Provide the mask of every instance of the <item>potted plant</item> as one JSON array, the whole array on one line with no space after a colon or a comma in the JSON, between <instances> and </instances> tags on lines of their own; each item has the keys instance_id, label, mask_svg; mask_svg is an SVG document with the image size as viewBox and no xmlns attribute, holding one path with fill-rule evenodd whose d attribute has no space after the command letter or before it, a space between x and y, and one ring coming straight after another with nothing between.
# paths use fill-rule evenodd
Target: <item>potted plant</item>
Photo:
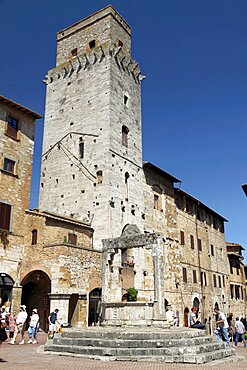
<instances>
[{"instance_id":1,"label":"potted plant","mask_svg":"<svg viewBox=\"0 0 247 370\"><path fill-rule=\"evenodd\" d=\"M133 287L134 288L129 288L127 289L128 301L137 301L137 297L138 291Z\"/></svg>"}]
</instances>

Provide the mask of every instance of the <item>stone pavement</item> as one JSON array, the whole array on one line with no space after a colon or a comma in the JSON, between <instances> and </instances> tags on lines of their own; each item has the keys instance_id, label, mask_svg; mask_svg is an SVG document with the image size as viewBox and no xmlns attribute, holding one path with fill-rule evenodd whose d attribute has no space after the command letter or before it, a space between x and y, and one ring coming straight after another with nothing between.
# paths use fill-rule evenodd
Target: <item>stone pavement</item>
<instances>
[{"instance_id":1,"label":"stone pavement","mask_svg":"<svg viewBox=\"0 0 247 370\"><path fill-rule=\"evenodd\" d=\"M50 369L55 370L77 370L81 369L86 370L100 369L105 370L136 370L140 369L149 370L178 370L185 369L198 370L198 366L203 370L232 370L235 366L239 370L247 370L247 349L244 349L242 343L239 343L236 351L238 355L244 356L246 360L235 363L229 362L231 363L214 362L203 365L158 363L150 362L122 362L106 361L90 360L78 357L72 357L52 355L43 354L42 350L42 346L46 341L46 333L39 333L39 344L34 345L30 344L26 344L22 346L18 345L10 345L6 342L2 344L0 351L0 369L9 370L46 370Z\"/></svg>"}]
</instances>

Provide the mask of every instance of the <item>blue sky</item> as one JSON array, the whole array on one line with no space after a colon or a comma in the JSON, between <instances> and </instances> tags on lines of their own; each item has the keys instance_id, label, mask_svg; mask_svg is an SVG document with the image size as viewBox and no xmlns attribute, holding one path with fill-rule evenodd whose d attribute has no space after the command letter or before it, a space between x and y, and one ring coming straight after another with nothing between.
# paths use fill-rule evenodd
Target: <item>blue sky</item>
<instances>
[{"instance_id":1,"label":"blue sky","mask_svg":"<svg viewBox=\"0 0 247 370\"><path fill-rule=\"evenodd\" d=\"M55 66L56 40L56 32L85 17L111 3L125 19L132 29L132 46L133 56L140 64L142 73L147 76L142 85L143 151L144 159L150 161L181 180L183 189L202 201L229 220L226 226L226 240L237 242L247 247L246 221L247 217L247 199L241 189L241 184L247 183L247 74L246 70L247 62L246 36L247 0L156 0L152 1L130 0L73 0L69 2L61 0L0 0L0 8L1 20L0 24L1 46L0 71L0 94L16 101L44 115L45 97L45 85L41 82L48 70ZM43 121L39 120L37 124L31 202L31 207L37 206Z\"/></svg>"}]
</instances>

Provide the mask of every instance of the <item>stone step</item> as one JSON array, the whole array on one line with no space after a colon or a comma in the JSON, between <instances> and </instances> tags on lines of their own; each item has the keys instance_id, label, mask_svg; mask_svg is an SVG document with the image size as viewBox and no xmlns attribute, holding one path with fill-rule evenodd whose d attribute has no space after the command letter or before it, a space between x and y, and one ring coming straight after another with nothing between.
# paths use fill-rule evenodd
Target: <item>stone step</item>
<instances>
[{"instance_id":1,"label":"stone step","mask_svg":"<svg viewBox=\"0 0 247 370\"><path fill-rule=\"evenodd\" d=\"M154 340L152 339L139 341L141 340L117 339L114 340L102 338L75 338L59 337L55 337L53 343L63 345L70 345L95 347L118 348L136 348L140 347L140 343L143 348L169 348L176 347L174 348L187 347L188 351L192 346L204 345L208 344L217 345L220 343L216 342L214 338L209 336L204 337L192 338L179 339L163 340Z\"/></svg>"},{"instance_id":2,"label":"stone step","mask_svg":"<svg viewBox=\"0 0 247 370\"><path fill-rule=\"evenodd\" d=\"M45 345L45 350L54 351L68 352L87 355L90 356L100 356L123 357L127 356L131 357L154 356L158 357L165 356L180 357L182 356L195 357L203 352L205 354L225 349L224 344L220 343L211 343L203 346L183 347L157 348L146 348L142 347L136 348L125 348L121 347L117 348L97 347L82 346L76 345L55 344L51 344L50 346Z\"/></svg>"},{"instance_id":3,"label":"stone step","mask_svg":"<svg viewBox=\"0 0 247 370\"><path fill-rule=\"evenodd\" d=\"M133 331L121 329L108 331L101 327L97 328L83 329L78 330L72 329L63 329L62 337L73 338L95 338L118 339L141 340L161 339L165 339L169 340L173 339L205 337L205 331L201 330L191 329L187 330L176 328L173 330L159 330L155 331L147 330L146 331L137 329L136 331Z\"/></svg>"},{"instance_id":4,"label":"stone step","mask_svg":"<svg viewBox=\"0 0 247 370\"><path fill-rule=\"evenodd\" d=\"M236 354L234 348L225 348L209 351L205 353L190 353L176 354L174 355L165 353L167 349L149 349L145 348L133 349L129 349L119 348L119 349L92 347L69 346L50 344L49 346L49 350L55 353L71 355L80 355L84 357L89 358L119 361L149 361L168 362L172 363L176 362L183 363L195 363L200 364L209 362L215 360L219 360ZM46 351L48 348L46 344L45 349Z\"/></svg>"}]
</instances>

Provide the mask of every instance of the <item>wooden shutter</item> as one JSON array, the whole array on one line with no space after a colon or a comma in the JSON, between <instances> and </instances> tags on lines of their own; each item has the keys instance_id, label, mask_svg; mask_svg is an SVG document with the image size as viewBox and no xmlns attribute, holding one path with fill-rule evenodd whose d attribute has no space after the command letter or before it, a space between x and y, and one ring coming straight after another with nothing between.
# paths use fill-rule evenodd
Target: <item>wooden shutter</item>
<instances>
[{"instance_id":1,"label":"wooden shutter","mask_svg":"<svg viewBox=\"0 0 247 370\"><path fill-rule=\"evenodd\" d=\"M11 209L11 205L9 205L4 203L0 203L0 229L9 230L10 228L10 223Z\"/></svg>"}]
</instances>

